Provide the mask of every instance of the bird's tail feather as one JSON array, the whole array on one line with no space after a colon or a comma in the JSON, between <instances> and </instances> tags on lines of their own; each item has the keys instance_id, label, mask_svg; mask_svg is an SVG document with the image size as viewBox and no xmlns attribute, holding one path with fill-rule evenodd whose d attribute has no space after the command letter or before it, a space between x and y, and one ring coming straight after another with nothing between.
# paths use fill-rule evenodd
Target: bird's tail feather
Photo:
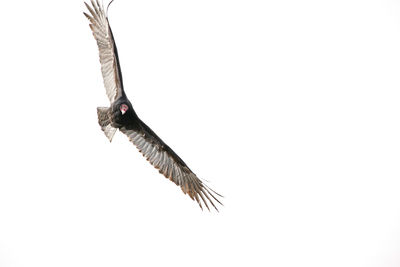
<instances>
[{"instance_id":1,"label":"bird's tail feather","mask_svg":"<svg viewBox=\"0 0 400 267\"><path fill-rule=\"evenodd\" d=\"M98 118L98 122L101 127L102 131L104 132L106 136L109 140L111 142L114 135L117 129L111 126L111 122L109 114L110 108L104 107L98 107L97 110Z\"/></svg>"}]
</instances>

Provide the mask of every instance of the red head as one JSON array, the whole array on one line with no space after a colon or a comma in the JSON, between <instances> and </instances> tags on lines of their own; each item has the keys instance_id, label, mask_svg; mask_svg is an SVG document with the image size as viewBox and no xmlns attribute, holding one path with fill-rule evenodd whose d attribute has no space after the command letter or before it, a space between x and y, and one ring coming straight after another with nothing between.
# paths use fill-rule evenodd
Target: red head
<instances>
[{"instance_id":1,"label":"red head","mask_svg":"<svg viewBox=\"0 0 400 267\"><path fill-rule=\"evenodd\" d=\"M125 113L126 113L129 108L126 104L121 104L120 106L120 110L123 116Z\"/></svg>"}]
</instances>

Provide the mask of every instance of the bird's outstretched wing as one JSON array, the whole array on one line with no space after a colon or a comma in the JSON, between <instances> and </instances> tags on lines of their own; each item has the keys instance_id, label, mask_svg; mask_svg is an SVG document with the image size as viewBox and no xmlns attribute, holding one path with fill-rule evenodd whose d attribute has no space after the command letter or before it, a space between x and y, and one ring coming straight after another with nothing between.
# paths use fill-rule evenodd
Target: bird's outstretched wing
<instances>
[{"instance_id":1,"label":"bird's outstretched wing","mask_svg":"<svg viewBox=\"0 0 400 267\"><path fill-rule=\"evenodd\" d=\"M208 201L218 212L218 210L213 201L215 201L222 205L215 195L223 197L211 189L192 172L178 155L155 134L144 122L140 121L139 126L134 129L130 129L123 127L119 130L129 137L129 139L139 150L147 160L167 178L169 179L181 188L184 193L189 195L192 200L196 200L200 207L202 208L202 202L209 210Z\"/></svg>"},{"instance_id":2,"label":"bird's outstretched wing","mask_svg":"<svg viewBox=\"0 0 400 267\"><path fill-rule=\"evenodd\" d=\"M86 2L85 4L91 16L84 12L84 14L90 22L89 26L98 45L101 68L106 93L111 103L115 101L120 96L124 94L123 89L123 82L119 62L117 48L115 44L112 32L103 6L99 4L98 0L95 2L91 0L92 8Z\"/></svg>"}]
</instances>

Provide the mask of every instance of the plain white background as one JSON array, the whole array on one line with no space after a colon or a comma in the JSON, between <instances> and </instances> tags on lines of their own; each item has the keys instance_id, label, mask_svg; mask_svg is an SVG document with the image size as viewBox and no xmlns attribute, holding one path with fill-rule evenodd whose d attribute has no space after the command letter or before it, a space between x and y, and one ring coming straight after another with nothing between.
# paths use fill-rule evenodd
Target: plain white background
<instances>
[{"instance_id":1,"label":"plain white background","mask_svg":"<svg viewBox=\"0 0 400 267\"><path fill-rule=\"evenodd\" d=\"M101 77L97 48L83 13L83 1L38 1L4 1L1 5L1 105L0 158L0 267L139 266L364 266L388 267L400 266L400 75L400 2L387 0L284 1L248 0L158 0L138 1L116 0L109 9L110 21L118 46L126 91L140 117L185 160L198 176L209 181L210 186L225 196L219 213L203 211L174 185L152 168L124 135L117 134L111 145L97 126L96 107L108 105Z\"/></svg>"}]
</instances>

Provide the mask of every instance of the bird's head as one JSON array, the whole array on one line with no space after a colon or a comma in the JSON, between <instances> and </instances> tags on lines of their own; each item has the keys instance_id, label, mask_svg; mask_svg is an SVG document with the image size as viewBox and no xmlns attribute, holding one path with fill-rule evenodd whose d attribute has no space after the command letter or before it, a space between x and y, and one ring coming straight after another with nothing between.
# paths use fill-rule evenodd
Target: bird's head
<instances>
[{"instance_id":1,"label":"bird's head","mask_svg":"<svg viewBox=\"0 0 400 267\"><path fill-rule=\"evenodd\" d=\"M124 104L121 104L119 107L120 110L122 115L124 115L129 109L128 105Z\"/></svg>"},{"instance_id":2,"label":"bird's head","mask_svg":"<svg viewBox=\"0 0 400 267\"><path fill-rule=\"evenodd\" d=\"M117 125L124 126L128 124L137 117L129 100L121 98L113 103L111 109L112 107L112 117L111 119L114 124L114 125L116 125L112 127L118 128L119 127L115 127Z\"/></svg>"}]
</instances>

